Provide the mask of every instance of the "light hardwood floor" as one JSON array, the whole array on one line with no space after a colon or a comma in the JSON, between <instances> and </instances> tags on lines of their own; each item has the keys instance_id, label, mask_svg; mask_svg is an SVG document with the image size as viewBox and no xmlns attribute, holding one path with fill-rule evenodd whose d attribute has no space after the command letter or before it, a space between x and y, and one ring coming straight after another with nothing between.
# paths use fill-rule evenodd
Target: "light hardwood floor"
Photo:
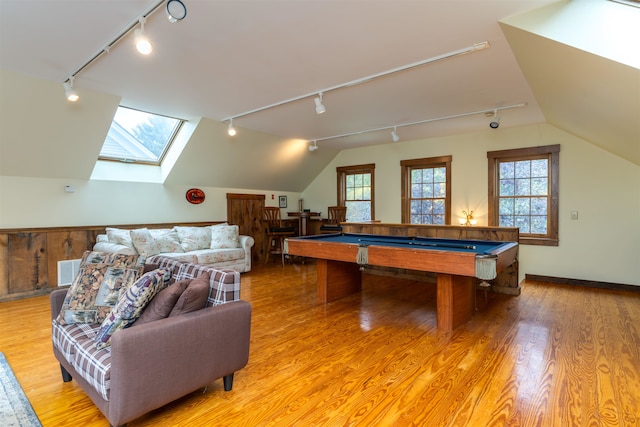
<instances>
[{"instance_id":1,"label":"light hardwood floor","mask_svg":"<svg viewBox=\"0 0 640 427\"><path fill-rule=\"evenodd\" d=\"M233 391L224 393L221 380L128 424L132 426L595 426L640 426L640 294L531 282L525 282L520 297L489 294L486 303L482 292L478 294L479 310L471 321L449 334L435 330L435 290L432 284L367 275L362 292L326 305L316 305L315 263L281 266L275 263L242 275L242 297L253 304L251 351L248 367L236 373ZM51 350L48 296L0 303L0 346L44 426L107 426L107 421L74 382L64 384Z\"/></svg>"}]
</instances>

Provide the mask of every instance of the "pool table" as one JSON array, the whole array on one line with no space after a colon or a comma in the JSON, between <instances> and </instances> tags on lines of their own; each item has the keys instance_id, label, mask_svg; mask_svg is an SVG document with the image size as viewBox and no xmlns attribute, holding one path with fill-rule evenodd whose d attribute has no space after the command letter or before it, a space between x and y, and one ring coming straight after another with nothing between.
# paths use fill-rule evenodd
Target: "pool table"
<instances>
[{"instance_id":1,"label":"pool table","mask_svg":"<svg viewBox=\"0 0 640 427\"><path fill-rule=\"evenodd\" d=\"M389 267L432 272L436 273L437 293L437 328L449 331L470 319L475 308L475 279L490 280L516 260L518 252L518 243L480 240L467 240L346 233L340 233L289 238L287 242L287 253L293 255L318 259L317 275L318 303L325 303L338 299L361 290L362 272L367 265Z\"/></svg>"}]
</instances>

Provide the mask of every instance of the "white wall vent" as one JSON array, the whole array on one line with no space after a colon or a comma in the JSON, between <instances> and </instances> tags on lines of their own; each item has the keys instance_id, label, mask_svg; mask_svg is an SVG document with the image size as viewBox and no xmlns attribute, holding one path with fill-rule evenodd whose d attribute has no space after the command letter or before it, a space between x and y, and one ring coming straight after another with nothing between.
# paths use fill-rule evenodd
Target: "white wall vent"
<instances>
[{"instance_id":1,"label":"white wall vent","mask_svg":"<svg viewBox=\"0 0 640 427\"><path fill-rule=\"evenodd\" d=\"M74 260L65 260L57 262L58 286L71 285L79 269L81 259L76 259Z\"/></svg>"}]
</instances>

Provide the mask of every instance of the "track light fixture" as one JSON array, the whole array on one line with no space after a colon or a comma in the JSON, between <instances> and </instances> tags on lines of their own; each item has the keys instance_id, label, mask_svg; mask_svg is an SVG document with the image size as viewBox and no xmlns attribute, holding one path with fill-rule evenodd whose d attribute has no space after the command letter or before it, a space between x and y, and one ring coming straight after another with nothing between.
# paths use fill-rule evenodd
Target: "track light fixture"
<instances>
[{"instance_id":1,"label":"track light fixture","mask_svg":"<svg viewBox=\"0 0 640 427\"><path fill-rule=\"evenodd\" d=\"M499 127L500 123L500 118L498 115L498 109L494 110L493 118L489 125L491 129L496 129Z\"/></svg>"},{"instance_id":2,"label":"track light fixture","mask_svg":"<svg viewBox=\"0 0 640 427\"><path fill-rule=\"evenodd\" d=\"M316 140L312 141L312 145L308 145L310 146L308 148L310 152L313 152L317 150L318 148Z\"/></svg>"},{"instance_id":3,"label":"track light fixture","mask_svg":"<svg viewBox=\"0 0 640 427\"><path fill-rule=\"evenodd\" d=\"M236 131L235 127L233 125L233 119L230 119L228 127L228 135L231 136L235 136L237 132Z\"/></svg>"},{"instance_id":4,"label":"track light fixture","mask_svg":"<svg viewBox=\"0 0 640 427\"><path fill-rule=\"evenodd\" d=\"M398 142L400 139L397 133L397 128L398 127L394 126L392 131L391 132L392 139L394 143Z\"/></svg>"},{"instance_id":5,"label":"track light fixture","mask_svg":"<svg viewBox=\"0 0 640 427\"><path fill-rule=\"evenodd\" d=\"M323 93L321 91L315 99L314 98L316 113L319 114L325 113L326 109L322 102Z\"/></svg>"},{"instance_id":6,"label":"track light fixture","mask_svg":"<svg viewBox=\"0 0 640 427\"><path fill-rule=\"evenodd\" d=\"M169 0L166 5L166 11L169 22L173 23L178 22L185 18L187 13L186 7L181 0Z\"/></svg>"},{"instance_id":7,"label":"track light fixture","mask_svg":"<svg viewBox=\"0 0 640 427\"><path fill-rule=\"evenodd\" d=\"M153 47L150 41L144 34L144 25L146 21L146 18L142 17L139 20L140 28L135 30L135 40L136 48L138 52L144 55L149 55L153 51Z\"/></svg>"},{"instance_id":8,"label":"track light fixture","mask_svg":"<svg viewBox=\"0 0 640 427\"><path fill-rule=\"evenodd\" d=\"M73 82L74 78L72 75L67 81L63 83L63 86L65 90L65 96L67 100L71 102L75 102L79 100L79 95L75 89L73 89Z\"/></svg>"}]
</instances>

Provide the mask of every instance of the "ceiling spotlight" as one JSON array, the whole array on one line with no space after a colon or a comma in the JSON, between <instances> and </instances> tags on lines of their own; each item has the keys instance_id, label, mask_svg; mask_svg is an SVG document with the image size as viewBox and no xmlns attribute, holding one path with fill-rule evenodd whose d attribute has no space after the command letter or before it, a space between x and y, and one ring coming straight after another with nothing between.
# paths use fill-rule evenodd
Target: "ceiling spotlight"
<instances>
[{"instance_id":1,"label":"ceiling spotlight","mask_svg":"<svg viewBox=\"0 0 640 427\"><path fill-rule=\"evenodd\" d=\"M395 125L391 133L392 139L394 143L399 141L400 139L397 133L397 128Z\"/></svg>"},{"instance_id":2,"label":"ceiling spotlight","mask_svg":"<svg viewBox=\"0 0 640 427\"><path fill-rule=\"evenodd\" d=\"M237 132L236 131L235 127L233 125L233 119L230 119L228 127L228 135L231 136L235 136Z\"/></svg>"},{"instance_id":3,"label":"ceiling spotlight","mask_svg":"<svg viewBox=\"0 0 640 427\"><path fill-rule=\"evenodd\" d=\"M499 127L500 123L500 118L498 115L498 110L494 110L494 115L493 113L494 118L492 120L489 125L491 127L489 128L495 129Z\"/></svg>"},{"instance_id":4,"label":"ceiling spotlight","mask_svg":"<svg viewBox=\"0 0 640 427\"><path fill-rule=\"evenodd\" d=\"M310 145L308 148L310 152L316 151L318 148L316 141L315 140L311 142L313 142L313 145Z\"/></svg>"},{"instance_id":5,"label":"ceiling spotlight","mask_svg":"<svg viewBox=\"0 0 640 427\"><path fill-rule=\"evenodd\" d=\"M316 107L315 106L316 112L317 114L321 114L325 112L327 110L326 109L322 102L322 97L323 95L321 91L318 95L314 100Z\"/></svg>"},{"instance_id":6,"label":"ceiling spotlight","mask_svg":"<svg viewBox=\"0 0 640 427\"><path fill-rule=\"evenodd\" d=\"M79 100L79 95L75 89L73 89L73 77L70 77L67 81L63 83L63 86L65 90L65 95L67 100L71 102L75 102Z\"/></svg>"},{"instance_id":7,"label":"ceiling spotlight","mask_svg":"<svg viewBox=\"0 0 640 427\"><path fill-rule=\"evenodd\" d=\"M144 34L144 25L147 20L143 17L139 18L140 28L135 30L135 40L136 48L138 52L144 55L149 55L153 51L153 47L150 41Z\"/></svg>"},{"instance_id":8,"label":"ceiling spotlight","mask_svg":"<svg viewBox=\"0 0 640 427\"><path fill-rule=\"evenodd\" d=\"M181 0L169 0L166 5L166 11L169 22L174 23L180 21L186 17L187 12L186 7Z\"/></svg>"}]
</instances>

